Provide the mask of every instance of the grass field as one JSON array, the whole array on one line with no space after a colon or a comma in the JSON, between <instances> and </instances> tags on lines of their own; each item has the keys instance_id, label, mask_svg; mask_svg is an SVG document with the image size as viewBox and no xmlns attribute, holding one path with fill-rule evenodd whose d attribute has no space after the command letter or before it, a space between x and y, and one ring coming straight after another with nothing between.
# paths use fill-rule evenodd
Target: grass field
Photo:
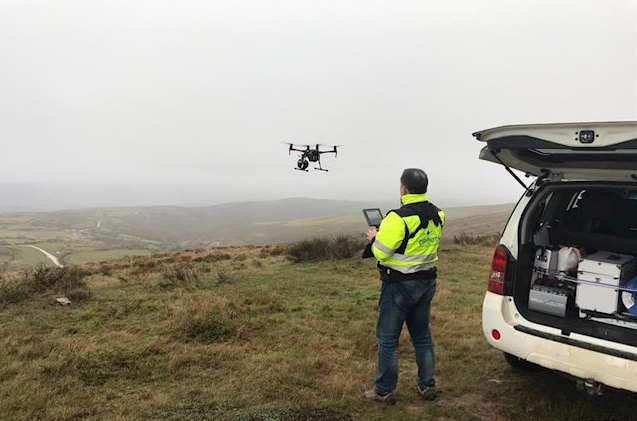
<instances>
[{"instance_id":1,"label":"grass field","mask_svg":"<svg viewBox=\"0 0 637 421\"><path fill-rule=\"evenodd\" d=\"M39 251L28 247L22 246L12 247L2 246L0 255L0 265L10 265L16 268L26 268L40 265L53 266L53 263Z\"/></svg>"},{"instance_id":2,"label":"grass field","mask_svg":"<svg viewBox=\"0 0 637 421\"><path fill-rule=\"evenodd\" d=\"M87 250L78 250L66 258L65 261L70 264L82 264L90 262L96 262L100 261L121 259L121 258L137 256L147 256L152 253L147 249L111 249L95 247L87 247Z\"/></svg>"},{"instance_id":3,"label":"grass field","mask_svg":"<svg viewBox=\"0 0 637 421\"><path fill-rule=\"evenodd\" d=\"M637 401L634 394L612 391L595 400L577 392L572 383L550 372L518 373L507 366L500 353L488 347L481 333L480 315L492 247L447 245L441 248L440 277L431 317L437 356L437 378L441 394L436 402L421 402L414 391L415 368L408 336L401 338L398 405L388 408L362 401L361 393L372 385L375 367L375 318L380 285L371 261L356 258L316 263L290 263L276 246L201 250L122 259L82 266L90 274L84 279L90 290L83 300L64 307L54 303L61 292L54 289L36 293L29 299L3 303L0 310L0 420L172 420L266 421L513 420L580 420L605 419L632 420Z\"/></svg>"}]
</instances>

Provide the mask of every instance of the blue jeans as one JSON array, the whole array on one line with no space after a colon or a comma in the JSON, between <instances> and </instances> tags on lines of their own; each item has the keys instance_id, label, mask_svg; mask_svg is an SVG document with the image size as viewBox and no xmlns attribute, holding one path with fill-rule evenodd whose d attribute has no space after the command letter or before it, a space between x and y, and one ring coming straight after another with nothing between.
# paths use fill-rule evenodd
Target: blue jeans
<instances>
[{"instance_id":1,"label":"blue jeans","mask_svg":"<svg viewBox=\"0 0 637 421\"><path fill-rule=\"evenodd\" d=\"M378 364L375 385L376 391L381 394L392 392L396 389L398 377L398 343L403 324L407 324L414 350L416 362L418 367L418 386L422 388L435 386L434 372L435 366L433 344L429 326L430 306L436 287L436 279L404 281L392 283L383 282L379 304L377 329L376 333L378 345Z\"/></svg>"}]
</instances>

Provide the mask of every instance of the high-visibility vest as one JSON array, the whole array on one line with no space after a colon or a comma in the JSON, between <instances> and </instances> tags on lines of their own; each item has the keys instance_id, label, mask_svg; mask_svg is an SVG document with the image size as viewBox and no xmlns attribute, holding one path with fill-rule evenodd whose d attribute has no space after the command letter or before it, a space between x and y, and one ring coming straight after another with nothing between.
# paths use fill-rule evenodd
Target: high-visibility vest
<instances>
[{"instance_id":1,"label":"high-visibility vest","mask_svg":"<svg viewBox=\"0 0 637 421\"><path fill-rule=\"evenodd\" d=\"M408 194L401 198L403 205L400 209L389 212L383 220L372 246L372 251L379 263L379 270L385 268L405 274L412 274L433 269L438 259L438 251L445 217L444 212L429 202L425 194Z\"/></svg>"}]
</instances>

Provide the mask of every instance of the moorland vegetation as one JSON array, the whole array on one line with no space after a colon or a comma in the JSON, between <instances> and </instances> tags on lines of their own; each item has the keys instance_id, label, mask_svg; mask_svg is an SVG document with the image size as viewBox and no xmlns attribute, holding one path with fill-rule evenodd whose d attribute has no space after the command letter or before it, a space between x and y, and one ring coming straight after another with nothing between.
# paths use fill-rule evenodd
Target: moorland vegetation
<instances>
[{"instance_id":1,"label":"moorland vegetation","mask_svg":"<svg viewBox=\"0 0 637 421\"><path fill-rule=\"evenodd\" d=\"M398 405L387 409L364 402L360 395L373 381L376 354L375 325L379 283L372 261L360 259L357 239L337 253L327 253L320 259L306 258L308 250L335 247L341 240L323 238L290 245L201 249L126 258L62 268L38 268L1 275L0 282L0 420L216 420L220 421L475 420L530 420L631 419L637 398L629 393L611 391L594 401L577 392L571 382L549 372L514 373L499 353L487 345L481 334L480 314L492 249L491 240L451 241L441 245L438 290L433 302L432 325L437 355L437 376L441 394L435 402L422 402L413 389L416 375L407 334L401 339ZM63 306L55 300L66 296L72 303Z\"/></svg>"}]
</instances>

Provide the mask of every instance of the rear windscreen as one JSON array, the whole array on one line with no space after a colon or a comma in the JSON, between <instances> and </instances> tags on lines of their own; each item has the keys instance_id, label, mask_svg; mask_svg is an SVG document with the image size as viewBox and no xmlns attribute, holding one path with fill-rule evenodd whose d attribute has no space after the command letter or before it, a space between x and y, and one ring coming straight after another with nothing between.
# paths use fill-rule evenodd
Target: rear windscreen
<instances>
[{"instance_id":1,"label":"rear windscreen","mask_svg":"<svg viewBox=\"0 0 637 421\"><path fill-rule=\"evenodd\" d=\"M623 250L629 246L628 240L637 240L637 189L615 188L581 188L573 189L567 188L554 190L540 205L537 209L534 234L546 227L551 245L571 245L587 247L591 249Z\"/></svg>"}]
</instances>

